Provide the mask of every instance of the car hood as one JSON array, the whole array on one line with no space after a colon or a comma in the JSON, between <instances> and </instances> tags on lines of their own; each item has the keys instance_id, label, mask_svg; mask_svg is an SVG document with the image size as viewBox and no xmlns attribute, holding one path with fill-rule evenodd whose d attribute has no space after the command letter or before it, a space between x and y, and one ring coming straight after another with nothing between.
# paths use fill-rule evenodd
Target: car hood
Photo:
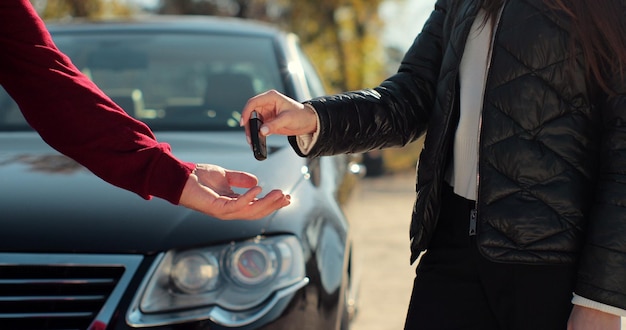
<instances>
[{"instance_id":1,"label":"car hood","mask_svg":"<svg viewBox=\"0 0 626 330\"><path fill-rule=\"evenodd\" d=\"M0 210L0 251L29 252L147 253L152 253L169 249L221 243L248 238L264 233L264 229L273 215L257 221L222 221L185 208L176 206L157 198L146 201L135 194L109 185L75 162L57 153L48 146L34 133L0 133ZM180 159L191 162L216 164L226 168L254 173L259 179L259 183L264 189L262 195L273 189L281 189L290 194L302 176L300 169L304 164L288 147L284 138L273 143L268 141L272 153L265 162L256 161L241 132L228 133L167 133L158 135L159 141L167 141ZM290 164L298 168L290 172Z\"/></svg>"}]
</instances>

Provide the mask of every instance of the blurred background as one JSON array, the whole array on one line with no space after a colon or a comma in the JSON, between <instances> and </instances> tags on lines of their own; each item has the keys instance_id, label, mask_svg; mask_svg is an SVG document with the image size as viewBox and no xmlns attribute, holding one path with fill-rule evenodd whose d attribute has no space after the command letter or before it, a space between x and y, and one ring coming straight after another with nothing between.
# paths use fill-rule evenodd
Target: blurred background
<instances>
[{"instance_id":1,"label":"blurred background","mask_svg":"<svg viewBox=\"0 0 626 330\"><path fill-rule=\"evenodd\" d=\"M269 22L299 36L301 44L323 79L329 93L373 87L395 72L404 54L420 31L434 5L434 0L30 0L45 21L71 20L76 18L93 20L112 19L130 19L138 15L198 15L231 16ZM421 140L405 147L372 152L364 156L369 163L369 177L414 169L421 146Z\"/></svg>"}]
</instances>

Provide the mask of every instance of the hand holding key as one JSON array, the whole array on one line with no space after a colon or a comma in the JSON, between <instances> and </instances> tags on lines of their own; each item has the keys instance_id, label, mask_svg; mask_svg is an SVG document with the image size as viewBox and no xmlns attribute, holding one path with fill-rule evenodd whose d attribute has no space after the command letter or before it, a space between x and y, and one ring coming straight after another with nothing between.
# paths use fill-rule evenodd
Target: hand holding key
<instances>
[{"instance_id":1,"label":"hand holding key","mask_svg":"<svg viewBox=\"0 0 626 330\"><path fill-rule=\"evenodd\" d=\"M286 136L310 134L314 133L317 128L317 116L315 112L307 109L303 104L292 99L274 90L270 90L249 99L242 112L241 125L246 127L246 133L248 141L252 142L249 122L253 111L256 111L258 116L263 119L263 123L259 129L260 135L265 136L272 134L286 135Z\"/></svg>"}]
</instances>

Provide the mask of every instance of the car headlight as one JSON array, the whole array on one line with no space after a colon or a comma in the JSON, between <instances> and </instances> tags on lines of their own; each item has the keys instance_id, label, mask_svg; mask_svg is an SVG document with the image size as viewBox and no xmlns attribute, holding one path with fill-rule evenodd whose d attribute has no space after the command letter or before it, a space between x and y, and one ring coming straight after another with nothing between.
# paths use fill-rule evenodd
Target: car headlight
<instances>
[{"instance_id":1,"label":"car headlight","mask_svg":"<svg viewBox=\"0 0 626 330\"><path fill-rule=\"evenodd\" d=\"M270 280L276 275L277 255L273 249L269 249L265 246L256 244L248 244L237 248L230 252L227 261L233 279L239 284L243 286L252 286L261 285Z\"/></svg>"},{"instance_id":2,"label":"car headlight","mask_svg":"<svg viewBox=\"0 0 626 330\"><path fill-rule=\"evenodd\" d=\"M294 236L278 236L274 237L260 237L247 241L218 246L180 251L168 251L156 267L135 300L127 318L130 324L136 326L176 323L192 320L211 319L215 308L219 309L219 315L230 313L228 319L238 319L237 313L243 314L237 323L241 323L244 317L248 322L253 318L259 318L263 315L252 316L250 310L259 310L259 306L266 304L271 296L283 289L305 282L304 260L300 243Z\"/></svg>"},{"instance_id":3,"label":"car headlight","mask_svg":"<svg viewBox=\"0 0 626 330\"><path fill-rule=\"evenodd\" d=\"M219 265L217 259L212 255L205 255L195 252L183 254L174 261L170 276L175 287L181 291L188 294L195 294L216 289L218 283L219 273Z\"/></svg>"}]
</instances>

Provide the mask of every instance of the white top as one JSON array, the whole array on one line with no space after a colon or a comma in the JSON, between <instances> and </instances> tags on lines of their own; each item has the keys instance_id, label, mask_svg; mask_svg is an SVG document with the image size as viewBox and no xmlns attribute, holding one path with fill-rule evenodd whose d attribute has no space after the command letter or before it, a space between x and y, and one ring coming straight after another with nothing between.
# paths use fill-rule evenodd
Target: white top
<instances>
[{"instance_id":1,"label":"white top","mask_svg":"<svg viewBox=\"0 0 626 330\"><path fill-rule=\"evenodd\" d=\"M460 65L459 79L460 85L460 116L458 126L454 138L452 171L448 172L447 180L454 188L456 194L470 200L477 200L477 162L481 112L483 104L483 97L490 53L492 30L491 21L484 22L486 11L481 8L473 24L465 48Z\"/></svg>"}]
</instances>

